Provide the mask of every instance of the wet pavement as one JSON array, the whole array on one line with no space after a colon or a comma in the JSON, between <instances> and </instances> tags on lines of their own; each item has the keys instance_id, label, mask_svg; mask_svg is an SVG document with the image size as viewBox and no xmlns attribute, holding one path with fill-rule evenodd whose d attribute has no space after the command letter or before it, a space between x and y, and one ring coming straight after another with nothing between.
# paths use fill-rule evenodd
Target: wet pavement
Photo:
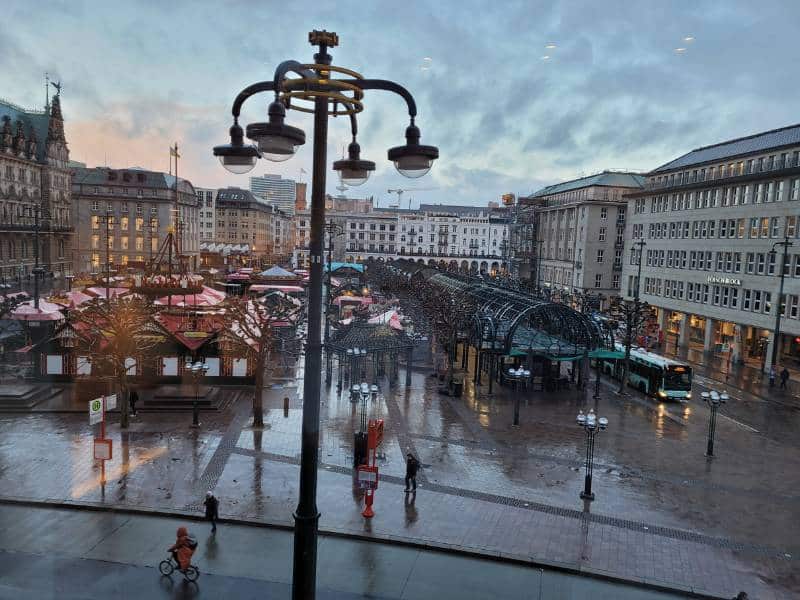
<instances>
[{"instance_id":1,"label":"wet pavement","mask_svg":"<svg viewBox=\"0 0 800 600\"><path fill-rule=\"evenodd\" d=\"M192 599L197 598L274 599L291 598L293 532L269 528L221 524L215 534L210 533L208 524L170 518L70 509L48 509L0 505L0 599L39 598L73 599L142 598ZM569 599L576 600L669 600L683 596L536 568L381 543L324 536L319 541L317 579L319 600L355 600L359 598L418 600L436 599L483 600L494 598L521 600ZM157 568L174 538L174 530L186 524L199 542L192 561L202 573L196 583L186 583L180 573L162 577Z\"/></svg>"},{"instance_id":2,"label":"wet pavement","mask_svg":"<svg viewBox=\"0 0 800 600\"><path fill-rule=\"evenodd\" d=\"M382 380L380 397L369 405L369 417L386 419L386 432L379 459L381 478L372 521L362 519L363 497L352 485L352 440L359 421L358 408L330 387L321 412L319 499L321 529L384 539L405 540L517 558L732 597L743 589L753 598L787 598L800 594L800 579L795 574L800 551L797 503L800 498L800 454L795 433L800 425L800 412L746 392L735 394L718 419L714 460L704 457L709 411L702 403L660 404L636 394L616 395L616 382L604 382L596 404L591 391L527 392L521 407L521 427L511 427L513 404L508 390L467 387L463 399L438 395L435 379L415 370L410 391ZM216 490L222 516L290 524L296 503L299 470L301 409L296 377L265 393L265 429L256 431L249 426L250 402L246 392L232 389L229 410L204 416L201 431L189 430L190 414L141 414L124 434L115 424L107 429L115 449L104 487L91 454L92 431L87 416L63 414L0 415L0 492L2 496L171 510L197 510L207 488ZM593 504L580 501L586 436L573 420L578 411L596 407L611 423L596 439ZM423 462L416 499L403 494L404 455L409 450ZM707 388L700 376L693 395ZM290 397L289 410L283 411L283 396Z\"/></svg>"}]
</instances>

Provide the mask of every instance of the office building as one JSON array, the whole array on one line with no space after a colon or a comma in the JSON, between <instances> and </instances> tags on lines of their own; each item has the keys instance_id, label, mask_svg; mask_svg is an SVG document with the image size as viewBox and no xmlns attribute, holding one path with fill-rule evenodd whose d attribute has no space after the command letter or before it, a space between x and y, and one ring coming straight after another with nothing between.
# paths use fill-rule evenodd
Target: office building
<instances>
[{"instance_id":1,"label":"office building","mask_svg":"<svg viewBox=\"0 0 800 600\"><path fill-rule=\"evenodd\" d=\"M629 172L604 171L597 174L549 186L531 195L528 200L535 205L531 208L537 215L537 235L535 244L539 249L537 281L541 287L565 292L601 294L607 298L619 293L623 267L627 202L622 195L642 188L644 179L641 175ZM607 305L607 299L600 306Z\"/></svg>"},{"instance_id":2,"label":"office building","mask_svg":"<svg viewBox=\"0 0 800 600\"><path fill-rule=\"evenodd\" d=\"M250 177L250 192L254 195L277 207L280 210L289 215L294 215L297 190L296 182L291 179L286 179L274 174L266 174L259 177L258 176Z\"/></svg>"},{"instance_id":3,"label":"office building","mask_svg":"<svg viewBox=\"0 0 800 600\"><path fill-rule=\"evenodd\" d=\"M623 272L625 296L633 297L638 286L641 299L656 307L661 328L666 332L667 346L692 347L729 357L733 361L749 361L770 364L775 335L776 311L783 310L778 360L795 367L800 361L800 247L798 221L800 217L800 124L698 148L647 173L644 189L629 196L627 236L631 243ZM784 302L778 300L782 269L785 276ZM782 267L784 247L778 243L788 242L788 261ZM641 280L636 279L641 265Z\"/></svg>"}]
</instances>

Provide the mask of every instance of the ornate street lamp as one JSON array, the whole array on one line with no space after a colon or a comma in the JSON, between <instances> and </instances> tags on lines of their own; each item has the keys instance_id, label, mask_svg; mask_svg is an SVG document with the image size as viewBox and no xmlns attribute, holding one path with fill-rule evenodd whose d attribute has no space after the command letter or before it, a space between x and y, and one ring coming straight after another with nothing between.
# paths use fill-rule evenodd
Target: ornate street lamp
<instances>
[{"instance_id":1,"label":"ornate street lamp","mask_svg":"<svg viewBox=\"0 0 800 600\"><path fill-rule=\"evenodd\" d=\"M286 160L306 141L303 132L284 123L286 108L314 114L312 197L310 240L310 273L306 367L303 392L304 396L299 500L295 516L293 579L293 599L314 600L316 584L316 551L319 514L316 502L322 345L321 341L323 241L324 237L328 116L350 116L353 139L348 158L337 162L337 171L353 185L365 181L373 165L360 159L360 149L355 141L355 115L363 110L364 91L383 90L398 94L406 101L410 122L406 130L406 144L389 150L388 156L400 173L408 177L419 177L428 172L439 153L436 147L420 145L420 130L415 124L417 113L416 103L410 93L397 83L379 79L366 79L354 71L333 65L327 49L339 45L336 33L324 31L311 31L308 41L319 49L310 65L289 59L277 66L272 79L250 85L239 93L232 106L233 125L230 130L230 143L215 147L213 153L229 171L241 173L251 170L260 156L275 161ZM274 100L269 106L267 123L249 124L246 129L247 137L257 143L257 147L245 144L242 129L238 122L243 102L261 92L274 92Z\"/></svg>"},{"instance_id":2,"label":"ornate street lamp","mask_svg":"<svg viewBox=\"0 0 800 600\"><path fill-rule=\"evenodd\" d=\"M728 394L724 392L721 393L713 390L709 392L702 392L701 395L704 401L708 403L711 411L709 420L707 448L706 457L713 458L714 441L716 425L716 417L720 404L727 402L729 398Z\"/></svg>"},{"instance_id":3,"label":"ornate street lamp","mask_svg":"<svg viewBox=\"0 0 800 600\"><path fill-rule=\"evenodd\" d=\"M608 419L604 417L596 417L594 410L590 410L588 414L579 411L576 420L577 424L585 429L587 436L587 444L585 464L586 473L584 490L580 494L581 499L592 501L595 497L592 488L593 463L595 436L598 431L607 429Z\"/></svg>"}]
</instances>

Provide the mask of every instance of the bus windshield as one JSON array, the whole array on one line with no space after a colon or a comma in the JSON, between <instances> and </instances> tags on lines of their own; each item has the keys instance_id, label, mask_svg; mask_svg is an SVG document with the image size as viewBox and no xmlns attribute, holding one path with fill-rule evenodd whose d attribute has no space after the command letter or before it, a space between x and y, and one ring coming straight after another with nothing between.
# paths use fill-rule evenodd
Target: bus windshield
<instances>
[{"instance_id":1,"label":"bus windshield","mask_svg":"<svg viewBox=\"0 0 800 600\"><path fill-rule=\"evenodd\" d=\"M671 366L664 372L664 385L665 389L674 390L684 390L689 391L691 388L691 369L686 366Z\"/></svg>"}]
</instances>

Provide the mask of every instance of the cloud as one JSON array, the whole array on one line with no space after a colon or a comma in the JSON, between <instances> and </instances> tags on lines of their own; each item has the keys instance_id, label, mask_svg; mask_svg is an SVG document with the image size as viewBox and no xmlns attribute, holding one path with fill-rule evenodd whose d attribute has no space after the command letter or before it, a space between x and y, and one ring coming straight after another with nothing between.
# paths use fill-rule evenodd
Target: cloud
<instances>
[{"instance_id":1,"label":"cloud","mask_svg":"<svg viewBox=\"0 0 800 600\"><path fill-rule=\"evenodd\" d=\"M404 181L386 160L386 149L402 142L407 119L404 103L390 94L369 92L359 122L362 155L379 164L370 182L352 192L385 198L388 187L437 187L424 195L427 203L447 200L482 204L509 191L528 192L544 185L610 167L653 168L698 146L795 122L800 82L796 77L794 39L800 4L766 0L755 5L745 0L697 3L683 0L668 3L508 1L500 5L474 0L436 3L340 0L336 5L269 1L256 6L244 0L209 3L146 0L125 4L85 0L71 3L6 0L7 22L15 24L0 37L0 70L6 75L2 95L21 105L43 105L43 72L48 71L64 81L63 105L72 155L96 163L134 164L165 169L167 147L176 140L185 148L181 169L197 186L247 185L247 178L228 175L211 155L211 147L225 141L232 98L251 82L271 78L275 66L284 59L313 60L305 33L313 27L338 31L341 45L331 50L335 64L352 67L369 77L393 79L409 88L417 102L424 143L438 144L442 156L426 180ZM287 120L305 130L309 141L289 163L258 165L256 173L272 172L295 178L301 167L311 173L312 120L292 112ZM330 121L328 163L339 156L342 143L349 141L349 125L342 119ZM241 122L264 120L268 94L247 102ZM684 55L672 51L687 33L696 37ZM547 42L556 42L549 61L540 60ZM425 56L432 57L430 70L418 68ZM330 172L328 190L335 192L336 179Z\"/></svg>"}]
</instances>

